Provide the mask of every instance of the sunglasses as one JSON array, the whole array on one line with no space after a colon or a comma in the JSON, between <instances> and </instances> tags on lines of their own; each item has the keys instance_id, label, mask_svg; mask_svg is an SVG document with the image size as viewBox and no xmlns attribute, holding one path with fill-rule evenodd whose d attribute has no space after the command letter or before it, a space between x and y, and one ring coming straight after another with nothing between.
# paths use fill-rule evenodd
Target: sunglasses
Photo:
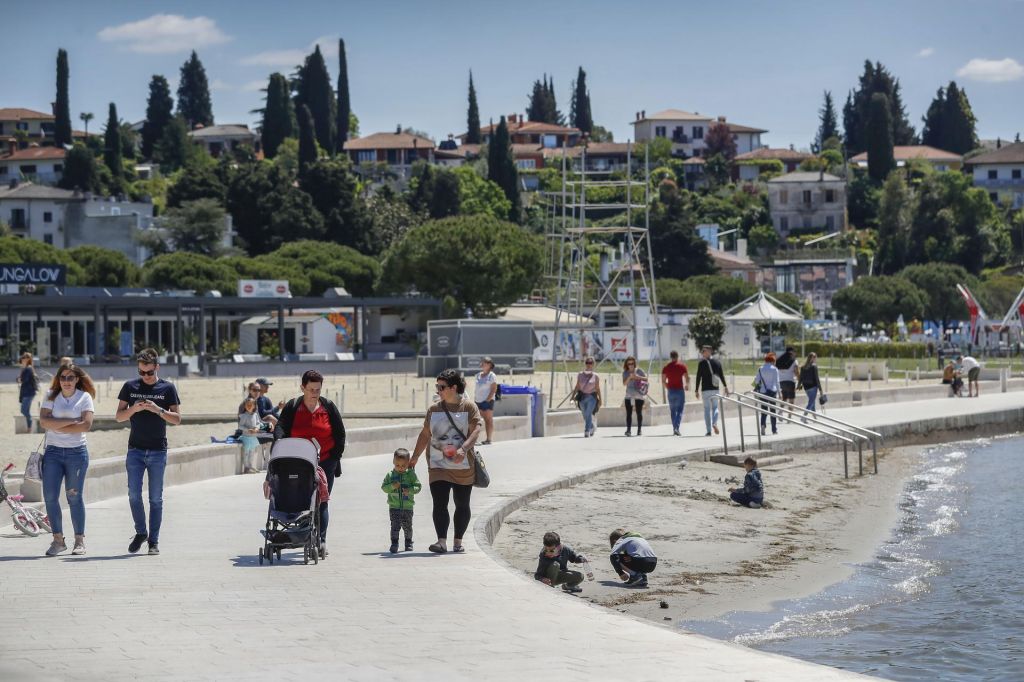
<instances>
[{"instance_id":1,"label":"sunglasses","mask_svg":"<svg viewBox=\"0 0 1024 682\"><path fill-rule=\"evenodd\" d=\"M447 389L451 387L446 384L444 384L440 383L435 386L436 390L441 391L442 391Z\"/></svg>"},{"instance_id":2,"label":"sunglasses","mask_svg":"<svg viewBox=\"0 0 1024 682\"><path fill-rule=\"evenodd\" d=\"M77 375L72 374L70 375L63 375L59 377L59 380L63 382L72 382L77 380Z\"/></svg>"},{"instance_id":3,"label":"sunglasses","mask_svg":"<svg viewBox=\"0 0 1024 682\"><path fill-rule=\"evenodd\" d=\"M148 370L150 371L142 370L141 369L137 371L140 376L155 376L156 374L156 370Z\"/></svg>"}]
</instances>

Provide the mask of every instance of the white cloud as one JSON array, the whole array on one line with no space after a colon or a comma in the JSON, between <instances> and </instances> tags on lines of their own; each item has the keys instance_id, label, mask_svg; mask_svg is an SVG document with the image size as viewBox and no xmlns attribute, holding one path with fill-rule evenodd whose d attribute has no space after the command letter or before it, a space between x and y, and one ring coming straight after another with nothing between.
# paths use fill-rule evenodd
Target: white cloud
<instances>
[{"instance_id":1,"label":"white cloud","mask_svg":"<svg viewBox=\"0 0 1024 682\"><path fill-rule=\"evenodd\" d=\"M220 79L215 79L209 83L209 89L214 92L234 90L235 86Z\"/></svg>"},{"instance_id":2,"label":"white cloud","mask_svg":"<svg viewBox=\"0 0 1024 682\"><path fill-rule=\"evenodd\" d=\"M314 50L315 46L319 45L322 53L329 66L338 56L338 36L332 35L327 36L320 36L303 48L265 51L251 55L240 60L241 65L275 67L285 69L290 69L304 62L306 56Z\"/></svg>"},{"instance_id":3,"label":"white cloud","mask_svg":"<svg viewBox=\"0 0 1024 682\"><path fill-rule=\"evenodd\" d=\"M1012 81L1024 78L1024 65L1011 58L1005 58L1000 60L977 58L973 58L957 71L957 76L973 80L989 82L1003 82Z\"/></svg>"},{"instance_id":4,"label":"white cloud","mask_svg":"<svg viewBox=\"0 0 1024 682\"><path fill-rule=\"evenodd\" d=\"M919 51L917 56L922 58L926 58L931 56L935 53L935 49L931 47L926 47Z\"/></svg>"},{"instance_id":5,"label":"white cloud","mask_svg":"<svg viewBox=\"0 0 1024 682\"><path fill-rule=\"evenodd\" d=\"M241 86L240 90L247 92L258 92L267 87L268 82L265 78L260 80L253 80Z\"/></svg>"},{"instance_id":6,"label":"white cloud","mask_svg":"<svg viewBox=\"0 0 1024 682\"><path fill-rule=\"evenodd\" d=\"M142 20L104 28L98 34L99 39L105 42L120 43L129 51L148 54L158 54L180 52L207 46L220 44L230 41L231 37L222 32L214 20L204 16L189 18L180 15L156 14Z\"/></svg>"}]
</instances>

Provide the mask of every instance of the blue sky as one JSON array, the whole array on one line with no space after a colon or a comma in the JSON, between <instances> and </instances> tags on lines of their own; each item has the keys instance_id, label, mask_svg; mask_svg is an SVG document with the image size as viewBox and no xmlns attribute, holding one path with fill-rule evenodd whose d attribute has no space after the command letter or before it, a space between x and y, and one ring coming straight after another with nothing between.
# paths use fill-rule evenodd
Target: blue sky
<instances>
[{"instance_id":1,"label":"blue sky","mask_svg":"<svg viewBox=\"0 0 1024 682\"><path fill-rule=\"evenodd\" d=\"M616 141L629 138L634 112L675 108L728 117L732 121L770 130L763 143L806 148L815 131L823 90L831 90L840 109L866 58L882 61L901 80L905 103L916 128L936 89L954 79L967 90L983 137L1007 139L1024 130L1024 0L903 0L843 2L740 2L624 1L409 2L395 0L361 3L318 0L190 2L49 1L44 9L22 2L4 12L4 44L9 59L0 74L0 106L48 110L54 94L54 65L57 48L69 50L72 115L94 112L93 130L103 127L109 102L115 102L122 119L141 120L151 74L164 74L176 88L179 67L195 47L208 72L217 122L257 122L248 111L262 105L259 89L273 70L289 73L316 40L327 53L332 79L337 77L336 38L346 40L352 101L363 134L392 129L398 124L424 130L439 140L464 131L467 72L473 70L483 120L525 110L532 82L546 72L553 76L560 108L567 112L569 87L579 65L587 70L595 122L613 130Z\"/></svg>"}]
</instances>

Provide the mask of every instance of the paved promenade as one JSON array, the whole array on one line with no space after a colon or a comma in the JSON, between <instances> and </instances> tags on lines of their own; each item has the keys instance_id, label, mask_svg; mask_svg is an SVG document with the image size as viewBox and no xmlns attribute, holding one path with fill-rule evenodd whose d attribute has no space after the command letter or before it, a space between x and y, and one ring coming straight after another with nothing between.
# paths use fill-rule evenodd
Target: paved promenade
<instances>
[{"instance_id":1,"label":"paved promenade","mask_svg":"<svg viewBox=\"0 0 1024 682\"><path fill-rule=\"evenodd\" d=\"M481 549L470 533L465 555L432 556L425 549L432 540L429 492L419 495L415 523L418 552L388 556L388 514L380 484L391 458L375 456L345 460L345 474L336 486L331 504L330 557L318 566L302 566L299 553L285 554L283 565L259 566L255 558L267 506L260 493L261 476L234 476L167 489L160 557L126 554L133 527L125 497L92 504L88 507L87 557L44 558L47 540L18 537L9 526L0 533L0 679L297 679L301 674L322 679L399 680L434 679L519 681L551 676L569 680L627 678L633 680L846 680L856 676L635 620L545 588L512 572ZM472 494L475 518L529 489L552 480L606 466L721 445L720 438L704 438L702 424L685 424L684 438L671 438L668 426L651 428L642 439L624 439L619 428L601 429L594 440L575 436L500 443L486 449L494 485ZM919 418L1024 406L1024 393L991 394L975 400L936 400L836 410L832 414L866 426L898 423ZM604 578L613 577L604 560L593 563ZM804 436L800 429L787 427L784 436ZM731 426L731 445L739 434Z\"/></svg>"}]
</instances>

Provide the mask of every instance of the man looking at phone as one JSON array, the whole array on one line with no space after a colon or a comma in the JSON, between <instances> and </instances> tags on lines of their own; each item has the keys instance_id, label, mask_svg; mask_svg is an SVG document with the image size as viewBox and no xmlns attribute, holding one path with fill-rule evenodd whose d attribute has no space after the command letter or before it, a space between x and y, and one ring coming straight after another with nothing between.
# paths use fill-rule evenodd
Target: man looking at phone
<instances>
[{"instance_id":1,"label":"man looking at phone","mask_svg":"<svg viewBox=\"0 0 1024 682\"><path fill-rule=\"evenodd\" d=\"M159 368L157 352L152 349L144 349L137 356L139 378L125 382L118 396L119 402L115 418L118 422L131 421L126 462L130 505L135 527L135 534L128 548L129 553L137 553L143 542L148 541L148 555L159 554L159 535L162 518L162 495L167 456L166 424L180 425L179 399L174 385L159 378L157 373ZM148 475L149 511L149 526L147 531L146 509L142 498L142 484L144 475Z\"/></svg>"}]
</instances>

